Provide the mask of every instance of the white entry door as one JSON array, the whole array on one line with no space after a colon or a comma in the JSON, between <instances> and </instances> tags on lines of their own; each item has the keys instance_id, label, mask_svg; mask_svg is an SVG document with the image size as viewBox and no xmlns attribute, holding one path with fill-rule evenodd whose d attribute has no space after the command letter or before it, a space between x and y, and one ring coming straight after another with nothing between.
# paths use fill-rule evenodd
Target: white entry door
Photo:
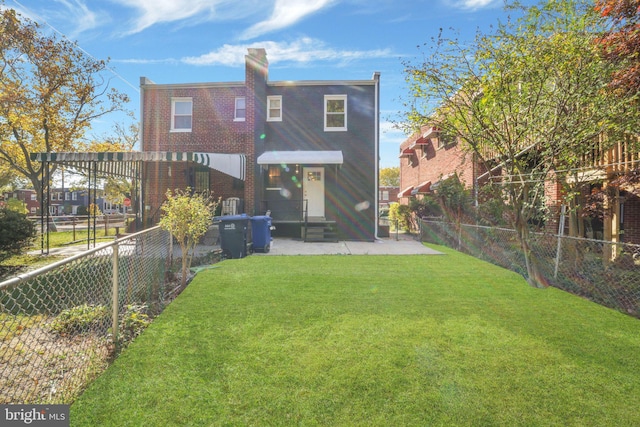
<instances>
[{"instance_id":1,"label":"white entry door","mask_svg":"<svg viewBox=\"0 0 640 427\"><path fill-rule=\"evenodd\" d=\"M308 217L319 217L323 218L325 215L325 190L324 167L303 167L303 196L306 201L307 199Z\"/></svg>"}]
</instances>

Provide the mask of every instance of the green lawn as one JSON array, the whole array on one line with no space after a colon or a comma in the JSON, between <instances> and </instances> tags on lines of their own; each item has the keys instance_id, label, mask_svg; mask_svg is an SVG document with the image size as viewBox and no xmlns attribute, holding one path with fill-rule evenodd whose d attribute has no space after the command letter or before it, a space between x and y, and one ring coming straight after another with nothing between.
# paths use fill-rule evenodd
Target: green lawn
<instances>
[{"instance_id":1,"label":"green lawn","mask_svg":"<svg viewBox=\"0 0 640 427\"><path fill-rule=\"evenodd\" d=\"M252 256L238 260L227 260L199 273L192 283L71 407L71 425L93 426L249 426L517 426L640 426L640 321L554 289L532 289L518 275L439 246L445 256Z\"/></svg>"}]
</instances>

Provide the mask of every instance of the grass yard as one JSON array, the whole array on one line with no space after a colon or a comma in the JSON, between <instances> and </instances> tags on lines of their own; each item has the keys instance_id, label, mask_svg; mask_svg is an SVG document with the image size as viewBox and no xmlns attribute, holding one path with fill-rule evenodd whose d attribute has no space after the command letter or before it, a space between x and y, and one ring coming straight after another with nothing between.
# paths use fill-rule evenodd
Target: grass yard
<instances>
[{"instance_id":1,"label":"grass yard","mask_svg":"<svg viewBox=\"0 0 640 427\"><path fill-rule=\"evenodd\" d=\"M71 426L268 426L638 426L640 417L640 321L554 289L531 289L519 275L439 246L445 256L252 256L238 260L227 260L199 273L190 285L71 407Z\"/></svg>"}]
</instances>

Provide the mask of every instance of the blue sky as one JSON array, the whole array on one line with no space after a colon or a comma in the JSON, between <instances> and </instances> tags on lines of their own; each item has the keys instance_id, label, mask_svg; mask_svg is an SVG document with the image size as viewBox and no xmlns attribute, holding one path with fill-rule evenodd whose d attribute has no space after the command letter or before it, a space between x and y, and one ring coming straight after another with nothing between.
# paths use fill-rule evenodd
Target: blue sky
<instances>
[{"instance_id":1,"label":"blue sky","mask_svg":"<svg viewBox=\"0 0 640 427\"><path fill-rule=\"evenodd\" d=\"M76 42L84 51L98 59L110 59L112 85L131 96L129 108L139 118L139 78L144 75L159 84L194 82L234 82L244 80L244 57L248 47L265 47L270 64L269 77L271 81L296 80L370 80L375 72L381 72L381 167L399 166L398 146L407 136L393 128L391 122L401 120L402 100L408 97L401 61L418 59L422 54L417 47L430 41L442 28L452 35L455 30L462 40L472 40L477 29L485 31L505 17L502 0L102 0L5 0L5 5L44 25L45 31L55 31ZM109 130L110 121L124 121L122 117L110 117L95 125L95 134L103 134Z\"/></svg>"}]
</instances>

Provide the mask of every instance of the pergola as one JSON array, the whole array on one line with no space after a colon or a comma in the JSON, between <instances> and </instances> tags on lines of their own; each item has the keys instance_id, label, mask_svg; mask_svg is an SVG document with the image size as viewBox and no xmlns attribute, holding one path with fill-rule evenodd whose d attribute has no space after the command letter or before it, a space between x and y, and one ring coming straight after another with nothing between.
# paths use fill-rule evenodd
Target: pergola
<instances>
[{"instance_id":1,"label":"pergola","mask_svg":"<svg viewBox=\"0 0 640 427\"><path fill-rule=\"evenodd\" d=\"M191 162L211 168L241 180L246 180L246 156L242 154L210 153L199 152L47 152L43 153L30 153L30 160L43 163L41 182L42 182L40 198L41 206L41 225L46 241L46 253L49 253L49 235L51 190L50 185L53 165L66 167L86 176L89 200L96 205L98 181L110 177L114 177L131 180L133 184L132 207L138 223L142 224L142 214L145 200L144 189L141 183L145 163L156 162ZM87 247L91 241L91 225L93 225L93 242L95 247L96 215L92 217L89 209ZM43 237L41 249L45 253L45 241Z\"/></svg>"}]
</instances>

